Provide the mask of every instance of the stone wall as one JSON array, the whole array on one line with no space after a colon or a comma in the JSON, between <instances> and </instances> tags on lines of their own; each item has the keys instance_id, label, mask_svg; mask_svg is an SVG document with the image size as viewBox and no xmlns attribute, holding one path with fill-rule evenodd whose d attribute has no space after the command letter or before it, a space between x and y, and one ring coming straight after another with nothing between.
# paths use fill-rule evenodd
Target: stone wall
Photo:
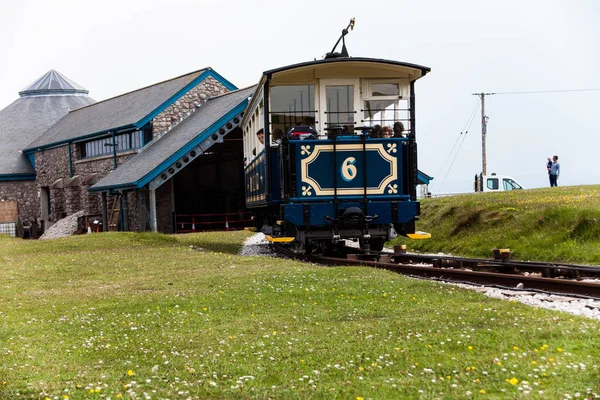
<instances>
[{"instance_id":1,"label":"stone wall","mask_svg":"<svg viewBox=\"0 0 600 400\"><path fill-rule=\"evenodd\" d=\"M30 222L40 217L40 203L37 188L35 181L31 180L32 181L0 181L0 200L10 200L17 201L19 210L19 217L21 221L28 224Z\"/></svg>"},{"instance_id":2,"label":"stone wall","mask_svg":"<svg viewBox=\"0 0 600 400\"><path fill-rule=\"evenodd\" d=\"M214 97L228 92L229 90L212 77L208 77L188 92L157 116L153 121L153 138L165 133L178 123L185 118L186 114L193 111L198 108L211 97Z\"/></svg>"}]
</instances>

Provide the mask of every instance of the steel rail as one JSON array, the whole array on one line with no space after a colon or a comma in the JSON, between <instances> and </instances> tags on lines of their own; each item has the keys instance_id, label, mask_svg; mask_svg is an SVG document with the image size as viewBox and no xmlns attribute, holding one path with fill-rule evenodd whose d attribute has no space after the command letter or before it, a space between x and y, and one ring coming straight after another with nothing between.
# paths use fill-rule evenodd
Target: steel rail
<instances>
[{"instance_id":1,"label":"steel rail","mask_svg":"<svg viewBox=\"0 0 600 400\"><path fill-rule=\"evenodd\" d=\"M543 270L547 268L583 272L595 275L600 275L600 266L571 264L552 262L521 261L494 259L488 259L461 257L441 255L425 255L409 253L386 253L398 260L403 259L412 262L434 262L444 261L462 264L483 265L498 267L511 267L534 270Z\"/></svg>"},{"instance_id":2,"label":"steel rail","mask_svg":"<svg viewBox=\"0 0 600 400\"><path fill-rule=\"evenodd\" d=\"M469 282L486 285L498 285L513 288L522 283L522 290L530 289L547 291L559 294L574 294L600 300L600 283L567 279L549 278L516 274L507 274L491 272L484 272L459 269L422 266L363 260L298 254L280 245L275 245L275 250L285 256L319 264L343 266L352 265L360 265L383 269L407 275L445 280Z\"/></svg>"}]
</instances>

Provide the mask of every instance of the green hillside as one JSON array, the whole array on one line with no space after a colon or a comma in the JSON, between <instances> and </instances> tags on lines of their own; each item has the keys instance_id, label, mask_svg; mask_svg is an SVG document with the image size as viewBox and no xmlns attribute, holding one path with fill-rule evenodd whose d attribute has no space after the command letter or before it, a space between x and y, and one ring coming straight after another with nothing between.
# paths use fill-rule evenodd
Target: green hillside
<instances>
[{"instance_id":1,"label":"green hillside","mask_svg":"<svg viewBox=\"0 0 600 400\"><path fill-rule=\"evenodd\" d=\"M600 348L598 344L599 321L486 297L479 293L436 282L418 280L366 267L327 267L281 258L236 255L248 232L218 232L171 236L157 234L115 233L93 234L46 241L26 241L0 236L0 399L80 400L85 399L420 399L595 398L600 396Z\"/></svg>"},{"instance_id":2,"label":"green hillside","mask_svg":"<svg viewBox=\"0 0 600 400\"><path fill-rule=\"evenodd\" d=\"M408 249L423 252L441 252L459 255L490 258L494 248L510 248L514 260L556 261L592 264L600 264L600 185L549 188L496 193L477 193L437 198L424 199L421 204L422 215L416 229L432 233L432 240L412 240L398 237L393 244L407 244Z\"/></svg>"}]
</instances>

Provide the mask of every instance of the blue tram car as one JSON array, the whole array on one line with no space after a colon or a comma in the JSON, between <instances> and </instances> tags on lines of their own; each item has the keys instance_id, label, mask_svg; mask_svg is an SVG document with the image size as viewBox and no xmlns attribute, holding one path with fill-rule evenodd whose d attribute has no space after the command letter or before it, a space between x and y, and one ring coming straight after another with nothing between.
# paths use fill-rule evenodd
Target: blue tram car
<instances>
[{"instance_id":1,"label":"blue tram car","mask_svg":"<svg viewBox=\"0 0 600 400\"><path fill-rule=\"evenodd\" d=\"M417 170L417 155L415 109L415 82L430 71L428 67L390 60L352 57L336 53L323 59L282 67L264 72L242 121L244 140L244 164L247 207L253 211L256 225L272 241L290 242L297 251L309 252L333 250L347 239L358 241L363 251L379 250L395 233L415 237L415 219L419 216L420 208L416 198Z\"/></svg>"}]
</instances>

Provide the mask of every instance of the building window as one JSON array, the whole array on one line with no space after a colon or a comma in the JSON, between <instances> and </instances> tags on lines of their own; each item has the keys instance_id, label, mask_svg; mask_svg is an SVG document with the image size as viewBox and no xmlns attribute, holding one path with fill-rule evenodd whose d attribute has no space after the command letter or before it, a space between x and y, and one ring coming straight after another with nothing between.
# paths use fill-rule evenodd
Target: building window
<instances>
[{"instance_id":1,"label":"building window","mask_svg":"<svg viewBox=\"0 0 600 400\"><path fill-rule=\"evenodd\" d=\"M92 140L81 144L82 158L87 158L111 154L113 153L113 141L112 137L104 137L106 138ZM115 144L117 153L142 147L144 144L144 136L142 130L137 130L131 132L119 134L115 136Z\"/></svg>"}]
</instances>

